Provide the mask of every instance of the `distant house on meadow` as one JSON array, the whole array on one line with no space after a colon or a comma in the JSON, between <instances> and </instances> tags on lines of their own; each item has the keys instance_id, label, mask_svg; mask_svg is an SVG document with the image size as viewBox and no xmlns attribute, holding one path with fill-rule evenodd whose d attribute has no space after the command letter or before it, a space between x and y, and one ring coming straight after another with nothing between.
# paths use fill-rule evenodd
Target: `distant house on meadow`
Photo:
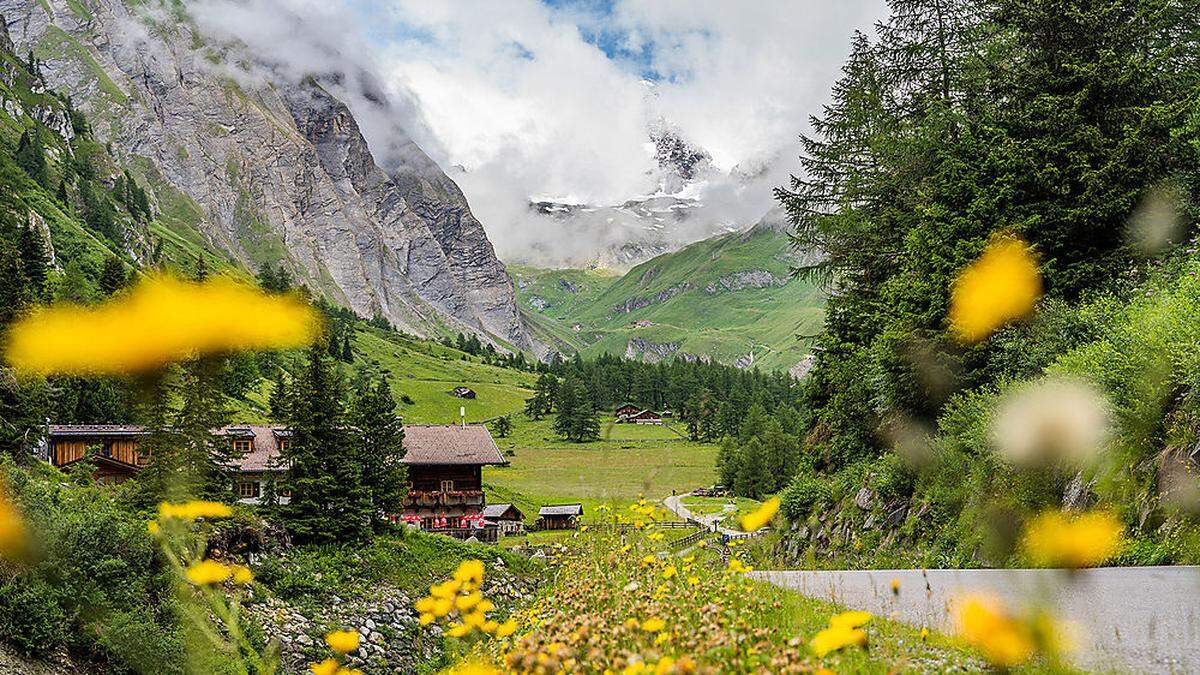
<instances>
[{"instance_id":1,"label":"distant house on meadow","mask_svg":"<svg viewBox=\"0 0 1200 675\"><path fill-rule=\"evenodd\" d=\"M540 507L538 525L541 530L552 530L573 529L577 527L583 514L583 504L575 503L573 504L551 505Z\"/></svg>"},{"instance_id":2,"label":"distant house on meadow","mask_svg":"<svg viewBox=\"0 0 1200 675\"><path fill-rule=\"evenodd\" d=\"M672 418L674 417L674 412L669 409L664 409L661 413L661 417L665 419Z\"/></svg>"},{"instance_id":3,"label":"distant house on meadow","mask_svg":"<svg viewBox=\"0 0 1200 675\"><path fill-rule=\"evenodd\" d=\"M408 467L409 492L404 501L401 521L426 529L482 529L486 523L483 511L485 500L482 488L482 467L486 465L502 465L507 463L485 426L478 424L464 425L406 425L404 443L406 454L403 461Z\"/></svg>"},{"instance_id":4,"label":"distant house on meadow","mask_svg":"<svg viewBox=\"0 0 1200 675\"><path fill-rule=\"evenodd\" d=\"M452 395L459 398L470 399L476 399L476 393L470 388L463 386L458 386L451 391Z\"/></svg>"},{"instance_id":5,"label":"distant house on meadow","mask_svg":"<svg viewBox=\"0 0 1200 675\"><path fill-rule=\"evenodd\" d=\"M643 410L625 417L622 421L626 423L659 425L663 424L663 417L654 411L647 410Z\"/></svg>"},{"instance_id":6,"label":"distant house on meadow","mask_svg":"<svg viewBox=\"0 0 1200 675\"><path fill-rule=\"evenodd\" d=\"M486 525L497 527L501 535L506 536L520 535L524 530L524 515L515 505L507 503L485 505L482 511Z\"/></svg>"},{"instance_id":7,"label":"distant house on meadow","mask_svg":"<svg viewBox=\"0 0 1200 675\"><path fill-rule=\"evenodd\" d=\"M618 420L637 413L642 409L630 403L624 403L618 406L614 412L614 418Z\"/></svg>"}]
</instances>

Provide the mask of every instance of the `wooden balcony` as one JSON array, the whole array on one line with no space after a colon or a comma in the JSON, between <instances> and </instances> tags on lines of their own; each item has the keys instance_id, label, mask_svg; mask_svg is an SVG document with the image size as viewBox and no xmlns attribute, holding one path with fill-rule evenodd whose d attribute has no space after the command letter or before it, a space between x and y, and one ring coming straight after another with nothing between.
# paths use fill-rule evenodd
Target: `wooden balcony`
<instances>
[{"instance_id":1,"label":"wooden balcony","mask_svg":"<svg viewBox=\"0 0 1200 675\"><path fill-rule=\"evenodd\" d=\"M484 503L484 492L477 490L468 490L464 491L411 491L405 496L404 507L460 506L464 505L479 506Z\"/></svg>"}]
</instances>

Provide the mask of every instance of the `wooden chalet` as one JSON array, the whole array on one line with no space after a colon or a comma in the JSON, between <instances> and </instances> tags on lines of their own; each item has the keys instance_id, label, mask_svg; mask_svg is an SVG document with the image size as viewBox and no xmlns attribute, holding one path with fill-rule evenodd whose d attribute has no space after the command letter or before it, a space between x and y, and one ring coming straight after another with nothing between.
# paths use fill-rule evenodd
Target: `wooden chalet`
<instances>
[{"instance_id":1,"label":"wooden chalet","mask_svg":"<svg viewBox=\"0 0 1200 675\"><path fill-rule=\"evenodd\" d=\"M466 399L475 399L476 395L475 391L465 386L458 386L451 391L451 394L456 397Z\"/></svg>"},{"instance_id":2,"label":"wooden chalet","mask_svg":"<svg viewBox=\"0 0 1200 675\"><path fill-rule=\"evenodd\" d=\"M140 448L141 442L148 432L142 426L126 425L93 424L89 425L50 425L41 456L55 466L65 468L90 456L94 468L94 475L97 481L104 484L115 484L129 479L148 463L149 458Z\"/></svg>"},{"instance_id":3,"label":"wooden chalet","mask_svg":"<svg viewBox=\"0 0 1200 675\"><path fill-rule=\"evenodd\" d=\"M551 505L541 507L539 513L538 528L544 530L576 529L583 514L583 505L578 503L571 504Z\"/></svg>"},{"instance_id":4,"label":"wooden chalet","mask_svg":"<svg viewBox=\"0 0 1200 675\"><path fill-rule=\"evenodd\" d=\"M659 425L663 424L663 417L659 414L650 410L642 410L624 417L618 421L623 423L642 424Z\"/></svg>"},{"instance_id":5,"label":"wooden chalet","mask_svg":"<svg viewBox=\"0 0 1200 675\"><path fill-rule=\"evenodd\" d=\"M524 530L524 515L515 505L506 503L484 505L482 512L484 517L485 525L496 527L502 536L513 536L522 534Z\"/></svg>"},{"instance_id":6,"label":"wooden chalet","mask_svg":"<svg viewBox=\"0 0 1200 675\"><path fill-rule=\"evenodd\" d=\"M502 465L507 464L486 427L480 424L460 425L406 425L404 442L406 453L403 462L407 465L410 490L404 501L401 521L428 530L455 530L485 527L483 510L485 502L482 486L482 467L486 465Z\"/></svg>"},{"instance_id":7,"label":"wooden chalet","mask_svg":"<svg viewBox=\"0 0 1200 675\"><path fill-rule=\"evenodd\" d=\"M614 419L621 420L624 418L642 411L639 407L629 403L623 403L616 408L614 412Z\"/></svg>"},{"instance_id":8,"label":"wooden chalet","mask_svg":"<svg viewBox=\"0 0 1200 675\"><path fill-rule=\"evenodd\" d=\"M148 453L141 447L150 430L138 425L48 425L43 458L57 467L64 468L88 457L94 466L93 474L100 483L109 484L122 482L132 477L151 460ZM227 439L235 458L231 468L236 475L233 488L240 502L259 504L265 481L282 472L283 468L279 463L280 451L285 449L291 434L285 427L264 425L230 425L213 431L213 435ZM280 500L286 504L287 497L285 493Z\"/></svg>"}]
</instances>

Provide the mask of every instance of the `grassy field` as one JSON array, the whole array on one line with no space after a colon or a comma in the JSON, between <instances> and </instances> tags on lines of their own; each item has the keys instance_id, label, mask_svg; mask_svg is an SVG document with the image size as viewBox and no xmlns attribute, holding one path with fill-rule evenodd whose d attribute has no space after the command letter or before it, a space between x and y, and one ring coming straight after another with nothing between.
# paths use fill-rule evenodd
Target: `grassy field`
<instances>
[{"instance_id":1,"label":"grassy field","mask_svg":"<svg viewBox=\"0 0 1200 675\"><path fill-rule=\"evenodd\" d=\"M586 516L595 514L595 507L605 503L621 507L644 495L649 501L656 501L674 491L682 492L714 483L716 446L688 441L679 428L664 426L617 425L605 420L600 441L579 444L563 441L553 432L553 418L536 421L521 415L513 417L513 432L509 437L495 439L502 450L512 452L508 467L485 467L483 477L490 503L514 502L530 520L536 518L537 507L550 503L583 502Z\"/></svg>"},{"instance_id":2,"label":"grassy field","mask_svg":"<svg viewBox=\"0 0 1200 675\"><path fill-rule=\"evenodd\" d=\"M460 406L465 408L467 422L481 422L522 409L526 399L532 395L536 374L483 364L480 359L432 341L410 339L398 334L371 328L356 331L354 340L355 366L370 366L387 373L402 416L407 423L458 423ZM236 422L266 422L270 384L263 380L257 390L250 393L245 401L234 401ZM461 399L450 394L451 390L460 385L469 387L478 394L475 399ZM411 404L401 401L405 394L412 400Z\"/></svg>"},{"instance_id":3,"label":"grassy field","mask_svg":"<svg viewBox=\"0 0 1200 675\"><path fill-rule=\"evenodd\" d=\"M744 497L729 498L713 497L700 497L690 496L682 499L682 503L692 512L698 515L707 515L726 512L726 506L732 503L735 508L723 519L729 525L735 524L739 517L755 510L762 502Z\"/></svg>"}]
</instances>

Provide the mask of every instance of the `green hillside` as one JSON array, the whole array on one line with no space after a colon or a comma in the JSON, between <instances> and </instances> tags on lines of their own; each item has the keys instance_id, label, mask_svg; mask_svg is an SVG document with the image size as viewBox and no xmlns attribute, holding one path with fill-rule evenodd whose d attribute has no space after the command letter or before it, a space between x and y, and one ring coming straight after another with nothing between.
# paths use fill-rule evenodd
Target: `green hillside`
<instances>
[{"instance_id":1,"label":"green hillside","mask_svg":"<svg viewBox=\"0 0 1200 675\"><path fill-rule=\"evenodd\" d=\"M710 238L640 264L621 277L590 270L549 270L518 266L510 266L522 311L539 336L556 342L564 353L582 352L586 357L606 352L650 360L686 355L708 357L724 363L747 364L752 353L754 365L768 369L791 368L808 353L806 344L797 336L816 332L822 324L824 296L814 285L787 276L794 262L786 236L768 226L757 226L749 230Z\"/></svg>"}]
</instances>

